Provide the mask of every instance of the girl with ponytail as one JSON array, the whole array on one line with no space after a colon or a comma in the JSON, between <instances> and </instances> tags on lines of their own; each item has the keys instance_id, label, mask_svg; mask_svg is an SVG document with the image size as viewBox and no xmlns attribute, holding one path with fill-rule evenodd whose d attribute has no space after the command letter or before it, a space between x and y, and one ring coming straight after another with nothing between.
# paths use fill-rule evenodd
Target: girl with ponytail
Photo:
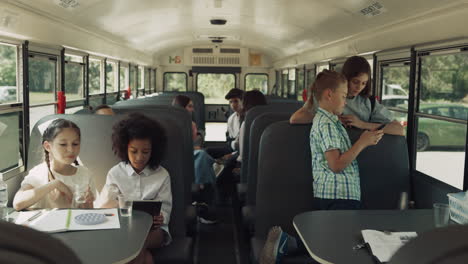
<instances>
[{"instance_id":1,"label":"girl with ponytail","mask_svg":"<svg viewBox=\"0 0 468 264\"><path fill-rule=\"evenodd\" d=\"M96 191L94 182L90 176L87 168L79 165L77 160L80 150L80 143L81 137L80 130L77 125L70 121L63 119L55 119L47 128L43 133L42 144L44 151L44 162L31 169L28 174L21 183L21 187L16 194L13 203L15 210L21 210L25 208L70 208L74 207L85 208L93 208L93 203ZM86 188L82 191L83 199L74 199L80 203L73 201L75 189L83 186Z\"/></svg>"}]
</instances>

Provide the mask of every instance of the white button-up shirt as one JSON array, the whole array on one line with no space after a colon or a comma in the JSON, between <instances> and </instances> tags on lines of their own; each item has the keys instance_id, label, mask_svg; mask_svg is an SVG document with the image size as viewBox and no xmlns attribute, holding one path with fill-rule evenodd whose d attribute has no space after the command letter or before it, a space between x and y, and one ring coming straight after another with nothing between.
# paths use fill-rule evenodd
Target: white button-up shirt
<instances>
[{"instance_id":1,"label":"white button-up shirt","mask_svg":"<svg viewBox=\"0 0 468 264\"><path fill-rule=\"evenodd\" d=\"M230 115L227 122L227 128L228 136L231 138L237 139L239 137L240 127L241 126L240 121L240 115L236 112ZM231 147L234 151L236 149L235 144L236 139L231 142Z\"/></svg>"},{"instance_id":2,"label":"white button-up shirt","mask_svg":"<svg viewBox=\"0 0 468 264\"><path fill-rule=\"evenodd\" d=\"M172 207L172 202L171 183L169 174L167 170L161 166L153 170L146 166L138 175L129 163L125 162L121 162L109 170L106 180L105 189L107 189L112 184L116 185L122 194L136 200L153 200L162 202L161 211L164 217L164 224L160 227L166 231L169 236L168 244L171 240L168 225L170 218ZM101 193L108 193L106 190Z\"/></svg>"}]
</instances>

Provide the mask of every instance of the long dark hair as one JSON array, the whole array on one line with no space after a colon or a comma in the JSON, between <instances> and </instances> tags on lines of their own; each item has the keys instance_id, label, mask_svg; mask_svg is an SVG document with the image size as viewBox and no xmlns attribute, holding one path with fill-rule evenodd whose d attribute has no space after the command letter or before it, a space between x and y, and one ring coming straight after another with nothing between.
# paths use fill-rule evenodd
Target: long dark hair
<instances>
[{"instance_id":1,"label":"long dark hair","mask_svg":"<svg viewBox=\"0 0 468 264\"><path fill-rule=\"evenodd\" d=\"M76 124L71 121L64 119L57 119L52 121L44 132L42 136L42 144L47 141L48 142L52 142L62 130L66 128L70 128L75 129L75 130L80 138L81 138L81 133L79 128ZM49 172L49 181L56 179L52 172L50 166L50 155L48 151L44 148L44 159L47 165ZM79 165L78 161L76 160L74 161L75 165Z\"/></svg>"},{"instance_id":2,"label":"long dark hair","mask_svg":"<svg viewBox=\"0 0 468 264\"><path fill-rule=\"evenodd\" d=\"M189 104L191 100L188 96L182 95L177 95L173 100L172 105L174 106L178 106L184 108Z\"/></svg>"},{"instance_id":3,"label":"long dark hair","mask_svg":"<svg viewBox=\"0 0 468 264\"><path fill-rule=\"evenodd\" d=\"M348 82L350 82L352 78L356 77L363 73L368 75L368 81L365 88L361 91L359 95L366 97L369 97L371 92L371 69L370 65L367 60L363 57L359 56L353 56L349 58L345 61L345 62L342 69L342 74L347 78Z\"/></svg>"},{"instance_id":4,"label":"long dark hair","mask_svg":"<svg viewBox=\"0 0 468 264\"><path fill-rule=\"evenodd\" d=\"M242 103L243 107L242 109L241 120L242 122L245 118L245 114L246 116L247 111L256 106L261 105L266 105L267 103L266 99L262 92L258 90L250 90L252 91L245 92Z\"/></svg>"}]
</instances>

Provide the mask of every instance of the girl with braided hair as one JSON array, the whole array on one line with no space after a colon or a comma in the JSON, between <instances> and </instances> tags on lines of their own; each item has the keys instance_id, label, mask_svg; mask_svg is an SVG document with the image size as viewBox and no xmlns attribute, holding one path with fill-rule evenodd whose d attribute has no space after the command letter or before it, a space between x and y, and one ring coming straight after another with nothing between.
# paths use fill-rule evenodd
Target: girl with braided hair
<instances>
[{"instance_id":1,"label":"girl with braided hair","mask_svg":"<svg viewBox=\"0 0 468 264\"><path fill-rule=\"evenodd\" d=\"M16 194L13 203L15 210L21 210L25 208L70 208L74 207L85 208L93 208L93 203L96 191L93 179L90 176L88 169L78 164L77 158L80 151L80 143L81 137L80 130L77 125L68 120L62 119L55 119L47 128L43 133L42 144L44 151L44 162L31 169L28 174L21 183L21 187ZM73 203L73 194L77 186L88 186L85 190L84 199L81 203Z\"/></svg>"}]
</instances>

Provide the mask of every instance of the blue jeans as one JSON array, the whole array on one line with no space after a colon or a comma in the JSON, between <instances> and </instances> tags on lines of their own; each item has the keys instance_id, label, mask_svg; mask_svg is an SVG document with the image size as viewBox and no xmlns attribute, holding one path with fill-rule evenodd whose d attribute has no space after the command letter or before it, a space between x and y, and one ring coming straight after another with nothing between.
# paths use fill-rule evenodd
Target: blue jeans
<instances>
[{"instance_id":1,"label":"blue jeans","mask_svg":"<svg viewBox=\"0 0 468 264\"><path fill-rule=\"evenodd\" d=\"M195 179L195 183L198 184L204 184L213 183L216 181L216 177L213 168L213 163L216 161L204 150L194 150Z\"/></svg>"},{"instance_id":2,"label":"blue jeans","mask_svg":"<svg viewBox=\"0 0 468 264\"><path fill-rule=\"evenodd\" d=\"M356 210L363 209L363 207L360 201L355 200L339 199L330 199L314 198L314 207L318 210Z\"/></svg>"}]
</instances>

